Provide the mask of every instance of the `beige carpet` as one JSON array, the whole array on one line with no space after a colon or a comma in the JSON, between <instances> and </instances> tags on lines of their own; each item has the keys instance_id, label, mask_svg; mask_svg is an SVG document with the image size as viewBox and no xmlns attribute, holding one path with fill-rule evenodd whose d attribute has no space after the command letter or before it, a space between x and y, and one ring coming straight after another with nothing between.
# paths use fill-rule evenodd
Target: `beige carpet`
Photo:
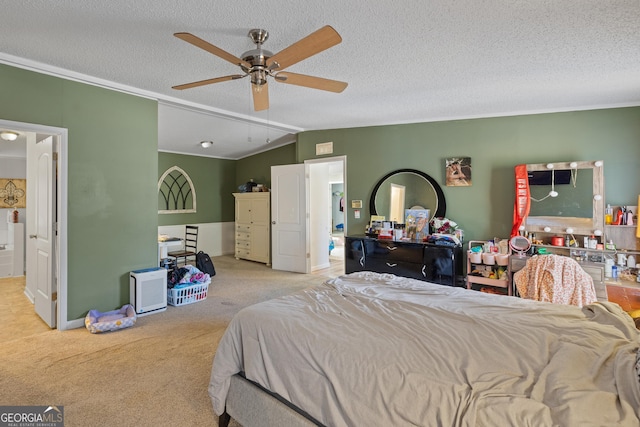
<instances>
[{"instance_id":1,"label":"beige carpet","mask_svg":"<svg viewBox=\"0 0 640 427\"><path fill-rule=\"evenodd\" d=\"M166 312L140 317L132 328L103 334L90 334L85 328L68 331L50 330L38 319L15 279L0 279L3 296L12 295L0 301L0 405L64 405L65 426L217 426L217 417L213 413L207 390L211 367L216 347L230 319L242 307L290 293L322 282L340 270L335 268L309 275L275 271L262 264L235 260L232 256L214 257L217 274L213 280L206 300L179 307L169 306Z\"/></svg>"}]
</instances>

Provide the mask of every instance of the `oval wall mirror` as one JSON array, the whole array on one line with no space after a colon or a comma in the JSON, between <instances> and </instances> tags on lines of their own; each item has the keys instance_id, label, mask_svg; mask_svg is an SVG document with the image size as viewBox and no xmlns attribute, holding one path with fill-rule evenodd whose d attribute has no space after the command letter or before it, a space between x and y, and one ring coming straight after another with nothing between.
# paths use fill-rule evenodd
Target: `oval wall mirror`
<instances>
[{"instance_id":1,"label":"oval wall mirror","mask_svg":"<svg viewBox=\"0 0 640 427\"><path fill-rule=\"evenodd\" d=\"M434 217L444 217L446 212L446 203L443 191L437 182L431 177L425 173L414 169L401 169L389 173L379 180L373 190L370 201L370 214L384 216L386 220L404 223L404 209L415 208L429 209L430 219Z\"/></svg>"}]
</instances>

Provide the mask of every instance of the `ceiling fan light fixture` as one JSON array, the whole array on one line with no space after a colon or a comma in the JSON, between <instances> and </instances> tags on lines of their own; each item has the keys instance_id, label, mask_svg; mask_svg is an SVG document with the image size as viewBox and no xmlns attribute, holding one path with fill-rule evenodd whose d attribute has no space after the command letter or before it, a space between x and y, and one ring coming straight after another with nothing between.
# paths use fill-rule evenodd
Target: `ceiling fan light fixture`
<instances>
[{"instance_id":1,"label":"ceiling fan light fixture","mask_svg":"<svg viewBox=\"0 0 640 427\"><path fill-rule=\"evenodd\" d=\"M10 131L3 131L1 132L0 133L0 138L7 141L15 141L18 137L19 136L18 133Z\"/></svg>"},{"instance_id":2,"label":"ceiling fan light fixture","mask_svg":"<svg viewBox=\"0 0 640 427\"><path fill-rule=\"evenodd\" d=\"M254 86L255 87L259 87L267 83L267 73L264 69L258 69L251 72L251 82Z\"/></svg>"}]
</instances>

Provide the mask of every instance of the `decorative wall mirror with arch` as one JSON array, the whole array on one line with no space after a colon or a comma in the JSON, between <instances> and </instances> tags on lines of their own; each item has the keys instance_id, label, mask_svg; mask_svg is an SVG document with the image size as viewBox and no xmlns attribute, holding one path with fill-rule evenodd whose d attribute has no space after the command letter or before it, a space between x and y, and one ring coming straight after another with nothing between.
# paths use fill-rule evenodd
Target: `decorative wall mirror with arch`
<instances>
[{"instance_id":1,"label":"decorative wall mirror with arch","mask_svg":"<svg viewBox=\"0 0 640 427\"><path fill-rule=\"evenodd\" d=\"M425 173L414 169L400 169L391 172L380 179L374 187L370 200L370 214L384 216L386 220L404 223L404 209L417 208L429 209L431 218L436 217L444 217L446 212L446 203L443 191L437 182L431 177Z\"/></svg>"},{"instance_id":2,"label":"decorative wall mirror with arch","mask_svg":"<svg viewBox=\"0 0 640 427\"><path fill-rule=\"evenodd\" d=\"M526 164L530 195L530 209L524 225L527 232L538 232L591 235L602 235L604 228L604 184L603 161L581 161L579 162L569 162L534 164Z\"/></svg>"},{"instance_id":3,"label":"decorative wall mirror with arch","mask_svg":"<svg viewBox=\"0 0 640 427\"><path fill-rule=\"evenodd\" d=\"M192 213L196 213L196 195L195 188L191 179L187 173L178 166L174 166L165 171L158 181L158 214Z\"/></svg>"}]
</instances>

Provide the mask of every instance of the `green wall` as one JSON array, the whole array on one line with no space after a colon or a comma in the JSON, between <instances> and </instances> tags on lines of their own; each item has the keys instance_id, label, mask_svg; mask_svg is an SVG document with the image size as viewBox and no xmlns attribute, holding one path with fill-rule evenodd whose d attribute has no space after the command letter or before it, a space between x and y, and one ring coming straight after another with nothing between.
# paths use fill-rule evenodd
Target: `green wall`
<instances>
[{"instance_id":1,"label":"green wall","mask_svg":"<svg viewBox=\"0 0 640 427\"><path fill-rule=\"evenodd\" d=\"M334 156L347 155L347 225L349 234L362 234L369 217L368 202L375 183L388 172L402 168L418 169L432 176L442 187L447 203L447 217L459 223L464 230L466 240L509 236L512 222L514 194L514 169L515 164L573 161L603 160L607 203L614 205L636 205L640 187L640 169L637 165L640 158L640 107L624 108L427 123L303 132L298 135L297 162L319 158L315 154L315 144L333 140ZM450 157L472 157L472 187L446 187L444 161ZM363 200L362 219L355 219L349 202L355 199Z\"/></svg>"},{"instance_id":2,"label":"green wall","mask_svg":"<svg viewBox=\"0 0 640 427\"><path fill-rule=\"evenodd\" d=\"M361 234L368 220L368 203L374 184L390 171L402 168L415 168L429 174L440 183L447 199L447 216L460 224L468 240L508 236L511 228L514 192L513 168L515 164L591 160L605 160L606 202L616 205L636 205L640 187L640 107L387 126L302 132L295 143L236 161L157 153L157 102L150 100L0 64L0 95L5 102L0 103L0 119L66 128L68 132L68 319L83 318L89 309L110 310L128 302L128 273L132 270L154 266L157 262L157 226L203 222L233 221L233 192L249 179L270 186L270 167L316 159L315 144L333 140L334 156L347 155L347 200L363 199L362 219L355 219L347 202L347 226L349 234ZM190 174L198 193L198 212L194 214L157 215L157 180L165 170L176 164ZM450 157L472 157L472 187L444 187L444 160Z\"/></svg>"},{"instance_id":3,"label":"green wall","mask_svg":"<svg viewBox=\"0 0 640 427\"><path fill-rule=\"evenodd\" d=\"M270 189L271 183L271 173L270 168L274 165L281 165L297 163L296 158L296 144L293 143L268 151L252 156L247 157L237 161L236 178L236 193L238 186L247 182L252 179L259 184L263 184Z\"/></svg>"},{"instance_id":4,"label":"green wall","mask_svg":"<svg viewBox=\"0 0 640 427\"><path fill-rule=\"evenodd\" d=\"M68 258L68 319L83 318L90 309L111 310L129 302L129 271L150 267L157 265L157 216L156 198L158 161L157 146L157 102L142 98L0 64L0 119L64 128L68 129Z\"/></svg>"},{"instance_id":5,"label":"green wall","mask_svg":"<svg viewBox=\"0 0 640 427\"><path fill-rule=\"evenodd\" d=\"M234 199L231 193L236 192L237 186L234 179L236 175L236 161L230 160L184 155L160 152L158 156L158 180L166 170L174 166L178 166L188 174L192 181L196 191L196 208L197 212L180 214L158 214L158 225L170 225L221 222L234 222Z\"/></svg>"}]
</instances>

